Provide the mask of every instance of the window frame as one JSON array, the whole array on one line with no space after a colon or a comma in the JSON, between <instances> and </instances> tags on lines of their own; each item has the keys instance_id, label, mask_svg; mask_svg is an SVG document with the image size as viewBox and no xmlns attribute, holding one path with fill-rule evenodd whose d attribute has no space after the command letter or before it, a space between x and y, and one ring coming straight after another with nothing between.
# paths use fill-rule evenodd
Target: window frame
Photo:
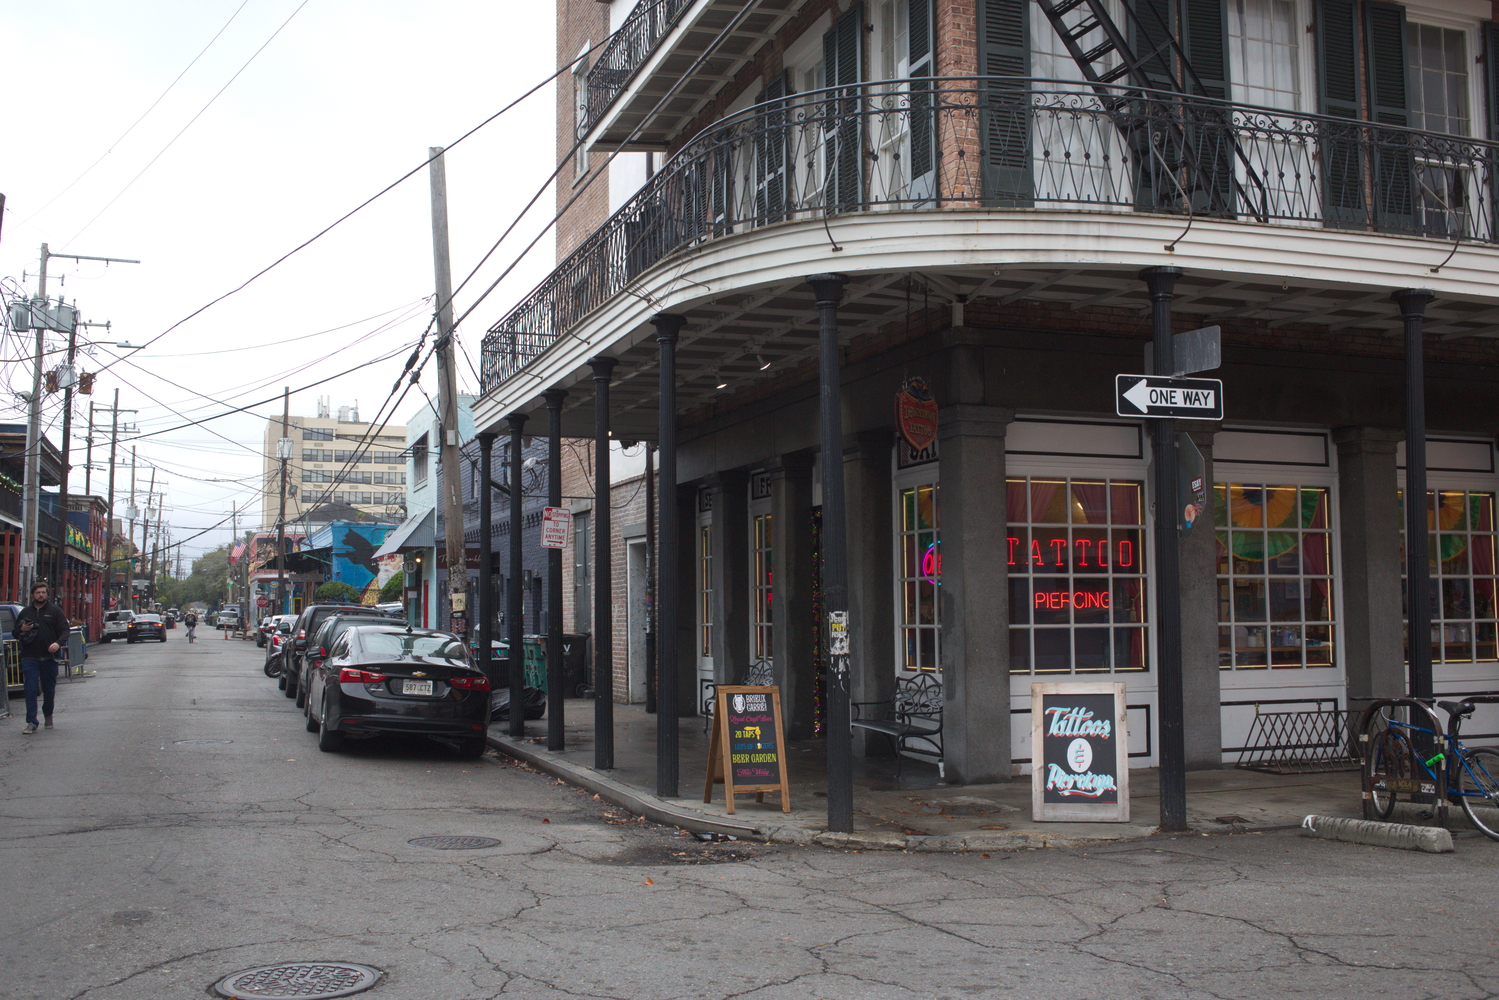
<instances>
[{"instance_id":1,"label":"window frame","mask_svg":"<svg viewBox=\"0 0 1499 1000\"><path fill-rule=\"evenodd\" d=\"M940 553L941 531L941 491L940 460L899 468L899 458L902 442L897 440L892 448L891 461L892 468L891 519L893 613L892 618L893 665L896 678L911 678L927 672L941 679L942 621L938 585L933 586L933 622L929 625L908 623L906 617L905 588L909 579L903 572L904 541L906 536L903 523L903 495L906 491L929 486L935 490L934 504L936 515L934 529ZM908 667L905 642L905 631L913 627L919 630L929 628L933 633L932 647L934 662L930 669Z\"/></svg>"}]
</instances>

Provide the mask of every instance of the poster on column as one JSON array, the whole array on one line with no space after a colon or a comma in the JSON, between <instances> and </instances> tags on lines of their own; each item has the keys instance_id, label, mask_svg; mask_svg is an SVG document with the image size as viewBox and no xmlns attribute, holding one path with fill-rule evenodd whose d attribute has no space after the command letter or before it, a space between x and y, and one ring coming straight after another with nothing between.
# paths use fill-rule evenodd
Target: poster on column
<instances>
[{"instance_id":1,"label":"poster on column","mask_svg":"<svg viewBox=\"0 0 1499 1000\"><path fill-rule=\"evenodd\" d=\"M1032 778L1033 817L1034 821L1129 822L1128 747L1125 684L1108 682L1059 682L1031 684Z\"/></svg>"}]
</instances>

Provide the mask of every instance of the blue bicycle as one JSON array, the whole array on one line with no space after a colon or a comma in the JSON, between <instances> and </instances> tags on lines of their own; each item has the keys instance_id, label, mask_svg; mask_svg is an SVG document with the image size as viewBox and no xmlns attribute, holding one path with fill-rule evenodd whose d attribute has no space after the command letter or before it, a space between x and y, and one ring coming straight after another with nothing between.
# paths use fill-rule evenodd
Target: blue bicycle
<instances>
[{"instance_id":1,"label":"blue bicycle","mask_svg":"<svg viewBox=\"0 0 1499 1000\"><path fill-rule=\"evenodd\" d=\"M1477 703L1499 703L1499 694L1471 695L1459 701L1436 701L1435 706L1450 716L1446 732L1428 700L1404 698L1378 701L1365 712L1361 741L1365 741L1365 799L1374 815L1387 820L1401 795L1413 802L1427 802L1442 806L1449 802L1459 803L1473 826L1489 838L1499 841L1499 748L1465 746L1459 737L1462 721L1471 717ZM1429 725L1417 724L1418 717Z\"/></svg>"}]
</instances>

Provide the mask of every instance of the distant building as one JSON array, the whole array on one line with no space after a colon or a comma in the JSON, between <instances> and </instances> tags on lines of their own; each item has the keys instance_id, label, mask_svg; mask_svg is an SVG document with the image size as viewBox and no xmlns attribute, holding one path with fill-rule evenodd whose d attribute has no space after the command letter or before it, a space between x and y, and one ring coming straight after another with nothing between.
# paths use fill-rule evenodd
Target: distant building
<instances>
[{"instance_id":1,"label":"distant building","mask_svg":"<svg viewBox=\"0 0 1499 1000\"><path fill-rule=\"evenodd\" d=\"M397 424L376 428L360 420L358 406L340 406L334 414L327 402L320 400L316 416L290 416L287 429L292 451L288 461L285 522L313 528L341 519L398 523L406 514L406 428ZM277 526L281 485L278 443L283 435L282 420L268 419L264 439L264 490L262 504L261 531L274 532Z\"/></svg>"}]
</instances>

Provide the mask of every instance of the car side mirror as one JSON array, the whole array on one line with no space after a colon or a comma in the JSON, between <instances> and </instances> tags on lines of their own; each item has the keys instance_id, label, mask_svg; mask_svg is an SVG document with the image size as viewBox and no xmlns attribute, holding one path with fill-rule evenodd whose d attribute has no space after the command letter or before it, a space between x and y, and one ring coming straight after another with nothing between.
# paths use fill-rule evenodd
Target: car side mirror
<instances>
[{"instance_id":1,"label":"car side mirror","mask_svg":"<svg viewBox=\"0 0 1499 1000\"><path fill-rule=\"evenodd\" d=\"M304 638L299 638L295 640L295 645L297 649L302 650L306 649L307 645L307 640Z\"/></svg>"}]
</instances>

